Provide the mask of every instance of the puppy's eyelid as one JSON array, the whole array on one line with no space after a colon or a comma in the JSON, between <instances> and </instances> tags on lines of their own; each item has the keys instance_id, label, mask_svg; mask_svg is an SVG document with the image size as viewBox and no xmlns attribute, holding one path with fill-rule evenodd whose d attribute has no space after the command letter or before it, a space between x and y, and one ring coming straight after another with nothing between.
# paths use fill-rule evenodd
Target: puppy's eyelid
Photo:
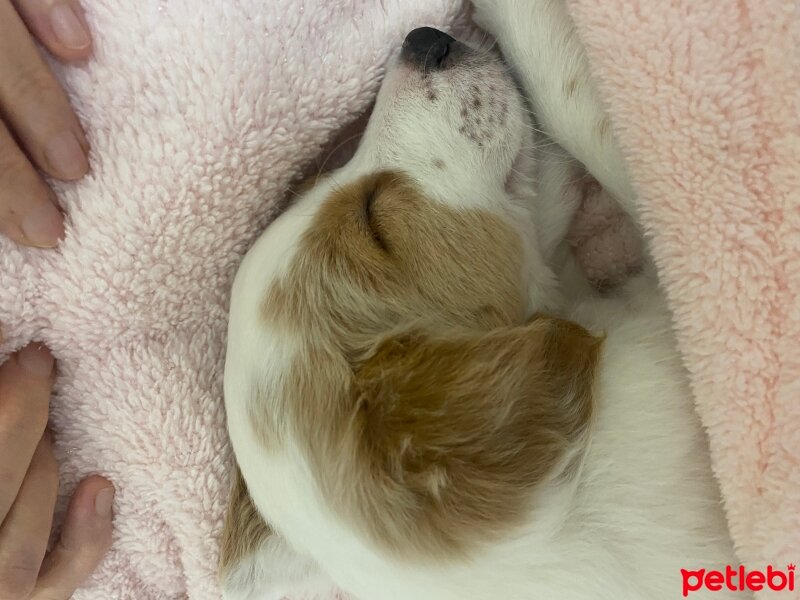
<instances>
[{"instance_id":1,"label":"puppy's eyelid","mask_svg":"<svg viewBox=\"0 0 800 600\"><path fill-rule=\"evenodd\" d=\"M364 211L366 224L367 228L375 243L382 251L386 252L390 251L375 221L373 213L373 205L379 195L378 190L372 188L366 195L364 201Z\"/></svg>"}]
</instances>

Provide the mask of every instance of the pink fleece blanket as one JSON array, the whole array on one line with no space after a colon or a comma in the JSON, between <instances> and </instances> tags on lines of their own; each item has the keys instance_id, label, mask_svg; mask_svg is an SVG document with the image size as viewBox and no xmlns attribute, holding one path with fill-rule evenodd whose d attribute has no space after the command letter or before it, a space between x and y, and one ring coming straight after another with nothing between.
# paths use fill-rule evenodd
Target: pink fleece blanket
<instances>
[{"instance_id":1,"label":"pink fleece blanket","mask_svg":"<svg viewBox=\"0 0 800 600\"><path fill-rule=\"evenodd\" d=\"M287 187L341 127L370 105L388 52L411 27L422 24L449 26L464 21L465 7L457 0L271 0L142 0L84 0L96 37L96 58L82 68L57 69L87 127L92 146L92 173L78 184L55 186L69 216L66 240L57 252L22 250L0 240L0 319L6 336L0 358L31 339L45 340L61 362L52 413L65 495L88 472L107 474L117 485L115 546L77 599L218 598L215 576L216 544L227 494L230 455L225 436L221 381L229 286L241 256L285 200ZM638 189L677 320L738 547L747 563L800 561L799 383L800 367L800 247L798 115L797 30L790 0L573 0L573 8L598 73Z\"/></svg>"},{"instance_id":2,"label":"pink fleece blanket","mask_svg":"<svg viewBox=\"0 0 800 600\"><path fill-rule=\"evenodd\" d=\"M792 0L571 0L571 7L589 54L638 194L660 272L674 313L680 346L690 372L698 411L709 433L713 464L720 483L738 556L747 567L762 568L766 563L785 570L788 564L800 562L800 5Z\"/></svg>"}]
</instances>

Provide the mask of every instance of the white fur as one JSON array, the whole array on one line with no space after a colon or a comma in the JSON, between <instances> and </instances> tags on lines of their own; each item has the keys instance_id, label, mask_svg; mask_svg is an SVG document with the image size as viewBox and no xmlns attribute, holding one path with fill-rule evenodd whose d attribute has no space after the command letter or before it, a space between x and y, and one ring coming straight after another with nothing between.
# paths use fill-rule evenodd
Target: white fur
<instances>
[{"instance_id":1,"label":"white fur","mask_svg":"<svg viewBox=\"0 0 800 600\"><path fill-rule=\"evenodd\" d=\"M526 109L499 62L493 61L483 67L442 76L436 83L437 103L426 99L427 88L417 72L397 62L390 69L360 148L350 163L314 188L271 225L243 262L234 284L225 379L226 408L234 450L256 506L278 532L258 552L235 567L224 583L228 600L278 600L287 594L327 596L336 584L360 600L667 600L681 597L680 568L736 564L709 463L705 437L692 406L690 391L671 330L669 314L650 270L608 298L595 297L559 247L578 199L564 194L564 184L580 165L568 159L535 158L535 144ZM557 310L593 330L607 331L597 389L597 408L588 451L573 485L542 490L539 507L525 527L460 564L405 564L392 559L351 530L329 510L293 441L266 453L252 429L248 416L254 384L276 397L283 392L282 372L297 351L291 333L277 325L268 330L259 315L260 303L272 281L284 271L319 204L333 187L384 168L399 169L413 178L436 201L491 209L518 225L527 242L525 279L530 291L530 310ZM588 67L562 0L518 1L477 2L479 18L499 39L548 131L632 211L632 197L613 139L597 132L603 116L588 78ZM514 114L478 146L459 135L461 101L474 84L494 83ZM694 592L693 598L742 599L746 593ZM565 79L579 78L575 93L565 98ZM479 110L489 116L498 106L486 101ZM559 288L553 269L571 283ZM539 182L539 196L533 196L533 179Z\"/></svg>"}]
</instances>

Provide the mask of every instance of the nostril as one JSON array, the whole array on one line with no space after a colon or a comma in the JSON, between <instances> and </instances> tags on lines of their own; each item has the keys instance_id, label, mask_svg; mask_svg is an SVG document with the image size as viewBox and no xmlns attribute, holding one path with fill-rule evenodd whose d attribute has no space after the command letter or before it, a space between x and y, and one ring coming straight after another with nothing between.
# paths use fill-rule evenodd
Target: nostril
<instances>
[{"instance_id":1,"label":"nostril","mask_svg":"<svg viewBox=\"0 0 800 600\"><path fill-rule=\"evenodd\" d=\"M446 59L449 54L450 48L450 44L439 44L433 53L436 55L435 62L437 67L442 68L445 64Z\"/></svg>"},{"instance_id":2,"label":"nostril","mask_svg":"<svg viewBox=\"0 0 800 600\"><path fill-rule=\"evenodd\" d=\"M452 45L456 40L447 34L431 27L421 27L411 31L406 37L402 49L402 56L408 62L426 69L438 69L444 67Z\"/></svg>"}]
</instances>

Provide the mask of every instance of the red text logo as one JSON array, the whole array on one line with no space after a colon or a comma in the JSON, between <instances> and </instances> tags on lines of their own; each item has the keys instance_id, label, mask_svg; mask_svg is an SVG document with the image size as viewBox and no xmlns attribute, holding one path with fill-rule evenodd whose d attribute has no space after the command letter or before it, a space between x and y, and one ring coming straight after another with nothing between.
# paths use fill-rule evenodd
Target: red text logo
<instances>
[{"instance_id":1,"label":"red text logo","mask_svg":"<svg viewBox=\"0 0 800 600\"><path fill-rule=\"evenodd\" d=\"M768 566L766 571L753 570L747 571L744 566L740 566L736 569L729 565L724 572L715 570L698 569L694 570L681 569L683 592L683 596L687 597L690 593L703 589L711 591L718 591L725 589L732 591L760 591L766 589L777 591L795 591L795 564L789 564L785 571Z\"/></svg>"}]
</instances>

